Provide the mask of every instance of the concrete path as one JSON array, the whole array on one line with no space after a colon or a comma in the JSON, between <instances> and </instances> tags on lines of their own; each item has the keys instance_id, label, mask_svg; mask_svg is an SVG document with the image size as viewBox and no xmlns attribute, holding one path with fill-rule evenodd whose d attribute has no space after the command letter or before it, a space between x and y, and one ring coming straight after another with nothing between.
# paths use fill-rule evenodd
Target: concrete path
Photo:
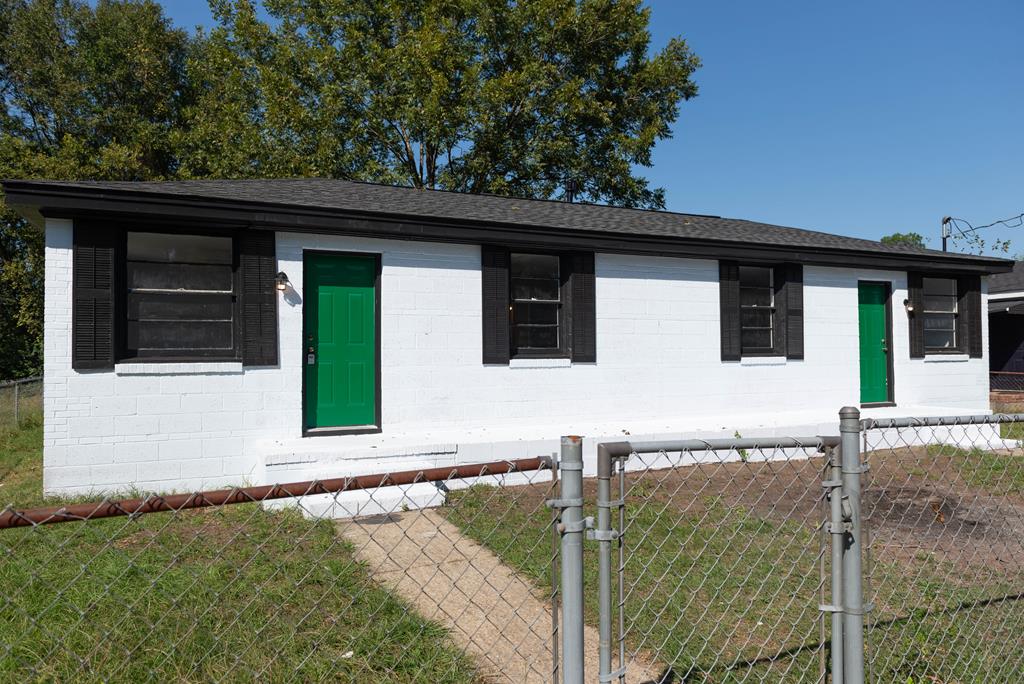
<instances>
[{"instance_id":1,"label":"concrete path","mask_svg":"<svg viewBox=\"0 0 1024 684\"><path fill-rule=\"evenodd\" d=\"M552 619L549 598L526 579L500 561L493 553L462 534L435 511L426 510L337 522L337 528L340 534L354 545L357 558L368 565L372 577L413 606L421 616L448 628L455 642L474 658L486 679L497 682L549 684L552 680ZM597 681L597 630L587 626L585 632L587 678ZM656 677L653 667L635 663L630 666L630 681L637 682Z\"/></svg>"}]
</instances>

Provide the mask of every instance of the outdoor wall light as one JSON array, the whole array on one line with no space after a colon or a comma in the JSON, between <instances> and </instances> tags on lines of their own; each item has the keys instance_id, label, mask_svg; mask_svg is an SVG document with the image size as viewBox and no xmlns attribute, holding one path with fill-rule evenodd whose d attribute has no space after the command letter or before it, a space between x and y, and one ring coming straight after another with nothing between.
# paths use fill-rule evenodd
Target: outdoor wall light
<instances>
[{"instance_id":1,"label":"outdoor wall light","mask_svg":"<svg viewBox=\"0 0 1024 684\"><path fill-rule=\"evenodd\" d=\"M912 303L911 304L909 299L904 299L903 304L908 314L914 314L914 307Z\"/></svg>"},{"instance_id":2,"label":"outdoor wall light","mask_svg":"<svg viewBox=\"0 0 1024 684\"><path fill-rule=\"evenodd\" d=\"M288 277L286 273L281 271L276 274L275 279L275 286L278 291L284 291L288 288L289 282Z\"/></svg>"}]
</instances>

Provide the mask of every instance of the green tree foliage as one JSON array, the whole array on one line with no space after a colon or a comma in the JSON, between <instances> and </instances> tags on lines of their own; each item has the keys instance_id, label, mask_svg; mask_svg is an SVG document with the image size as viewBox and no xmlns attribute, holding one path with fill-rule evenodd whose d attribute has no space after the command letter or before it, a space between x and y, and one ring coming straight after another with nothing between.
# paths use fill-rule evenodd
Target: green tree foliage
<instances>
[{"instance_id":1,"label":"green tree foliage","mask_svg":"<svg viewBox=\"0 0 1024 684\"><path fill-rule=\"evenodd\" d=\"M217 25L191 35L170 25L156 0L0 0L0 178L106 179L235 178L311 176L374 181L421 187L544 198L560 197L571 179L581 200L642 207L663 207L664 193L637 172L650 164L654 143L669 136L681 102L697 95L691 76L700 62L680 38L651 55L648 11L639 0L264 0L210 0ZM42 335L42 235L9 209L0 205L0 379L39 371Z\"/></svg>"},{"instance_id":2,"label":"green tree foliage","mask_svg":"<svg viewBox=\"0 0 1024 684\"><path fill-rule=\"evenodd\" d=\"M926 241L924 237L917 232L901 233L897 232L880 238L880 243L889 245L915 247L922 249L926 249Z\"/></svg>"},{"instance_id":3,"label":"green tree foliage","mask_svg":"<svg viewBox=\"0 0 1024 684\"><path fill-rule=\"evenodd\" d=\"M181 111L190 94L184 67L191 44L187 34L172 27L154 0L135 1L99 0L94 9L81 0L0 0L0 178L145 179L173 177L178 165L172 134L181 126ZM0 214L0 379L36 373L41 370L43 273L42 234L5 206Z\"/></svg>"},{"instance_id":4,"label":"green tree foliage","mask_svg":"<svg viewBox=\"0 0 1024 684\"><path fill-rule=\"evenodd\" d=\"M682 39L674 39L659 53L649 54L649 10L633 0L266 0L272 22L261 21L253 0L213 0L218 25L205 40L205 52L191 64L204 92L191 109L190 125L184 134L183 174L190 176L316 175L379 181L423 187L546 198L560 196L570 178L576 182L580 199L631 206L662 207L664 195L636 173L637 166L649 166L654 143L669 135L681 102L698 92L690 77L700 62Z\"/></svg>"}]
</instances>

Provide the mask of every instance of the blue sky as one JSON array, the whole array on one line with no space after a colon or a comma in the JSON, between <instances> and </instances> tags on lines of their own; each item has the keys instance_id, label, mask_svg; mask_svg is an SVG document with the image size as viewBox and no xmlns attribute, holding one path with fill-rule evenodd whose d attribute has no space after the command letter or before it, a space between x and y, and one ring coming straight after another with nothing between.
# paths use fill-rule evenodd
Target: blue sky
<instances>
[{"instance_id":1,"label":"blue sky","mask_svg":"<svg viewBox=\"0 0 1024 684\"><path fill-rule=\"evenodd\" d=\"M660 142L647 177L667 190L668 209L759 220L875 239L890 232L920 231L937 249L940 219L947 214L979 224L1024 212L1024 56L1018 32L1024 20L1024 4L1016 0L959 1L935 0L866 1L853 3L790 0L783 2L649 0L655 48L676 34L685 38L705 64L696 75L701 95L683 106L672 139ZM181 26L208 25L211 20L205 0L163 0L168 13ZM986 236L1013 238L1012 253L1024 252L1024 228L986 232Z\"/></svg>"}]
</instances>

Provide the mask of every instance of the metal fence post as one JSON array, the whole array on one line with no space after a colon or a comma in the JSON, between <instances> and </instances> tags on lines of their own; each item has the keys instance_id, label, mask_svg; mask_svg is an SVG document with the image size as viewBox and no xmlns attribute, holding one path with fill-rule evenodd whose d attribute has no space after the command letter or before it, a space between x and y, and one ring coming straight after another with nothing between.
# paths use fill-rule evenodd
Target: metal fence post
<instances>
[{"instance_id":1,"label":"metal fence post","mask_svg":"<svg viewBox=\"0 0 1024 684\"><path fill-rule=\"evenodd\" d=\"M863 597L862 574L861 478L862 470L860 447L861 426L859 409L852 407L845 407L840 410L840 421L843 495L842 502L844 520L849 523L843 553L842 571L843 591L843 604L844 684L864 684Z\"/></svg>"},{"instance_id":2,"label":"metal fence post","mask_svg":"<svg viewBox=\"0 0 1024 684\"><path fill-rule=\"evenodd\" d=\"M610 682L614 677L612 671L612 544L621 532L613 530L611 521L613 505L618 505L611 498L611 482L614 466L614 459L605 445L601 444L597 450L598 459L597 464L598 483L597 496L597 519L593 537L598 543L599 595L599 614L598 618L599 638L599 682L604 683Z\"/></svg>"},{"instance_id":3,"label":"metal fence post","mask_svg":"<svg viewBox=\"0 0 1024 684\"><path fill-rule=\"evenodd\" d=\"M562 672L564 684L583 684L584 680L583 568L583 542L587 522L583 516L583 488L582 483L583 469L582 446L583 438L579 436L563 436L561 440L560 471L561 542L562 644Z\"/></svg>"},{"instance_id":4,"label":"metal fence post","mask_svg":"<svg viewBox=\"0 0 1024 684\"><path fill-rule=\"evenodd\" d=\"M840 457L835 448L829 447L827 451L829 460L829 479L822 485L827 488L830 507L829 529L831 544L831 605L826 607L831 613L831 684L843 684L843 615L842 611L843 593L842 570L845 539L845 527L842 506L842 470Z\"/></svg>"},{"instance_id":5,"label":"metal fence post","mask_svg":"<svg viewBox=\"0 0 1024 684\"><path fill-rule=\"evenodd\" d=\"M13 389L14 422L16 428L20 426L19 405L19 390L20 384L16 382Z\"/></svg>"}]
</instances>

